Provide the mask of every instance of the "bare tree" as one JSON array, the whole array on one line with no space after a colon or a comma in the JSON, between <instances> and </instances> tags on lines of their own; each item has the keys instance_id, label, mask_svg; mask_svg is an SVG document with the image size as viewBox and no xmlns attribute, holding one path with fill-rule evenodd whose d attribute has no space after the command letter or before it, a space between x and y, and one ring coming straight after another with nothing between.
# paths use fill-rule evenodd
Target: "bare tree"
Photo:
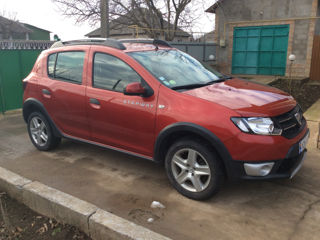
<instances>
[{"instance_id":1,"label":"bare tree","mask_svg":"<svg viewBox=\"0 0 320 240\"><path fill-rule=\"evenodd\" d=\"M144 30L148 36L155 38L159 37L159 34L163 35L166 40L172 40L178 33L180 28L185 29L189 29L192 27L192 23L196 20L198 16L194 16L194 10L199 2L204 0L110 0L110 4L109 8L110 20L117 21L117 19L121 19L120 24L135 25ZM99 22L101 14L100 9L100 0L51 0L56 3L65 16L76 18L75 19L77 23L88 21L92 26Z\"/></svg>"},{"instance_id":2,"label":"bare tree","mask_svg":"<svg viewBox=\"0 0 320 240\"><path fill-rule=\"evenodd\" d=\"M4 9L0 11L0 16L4 17L13 21L18 21L17 16L17 12L8 11Z\"/></svg>"}]
</instances>

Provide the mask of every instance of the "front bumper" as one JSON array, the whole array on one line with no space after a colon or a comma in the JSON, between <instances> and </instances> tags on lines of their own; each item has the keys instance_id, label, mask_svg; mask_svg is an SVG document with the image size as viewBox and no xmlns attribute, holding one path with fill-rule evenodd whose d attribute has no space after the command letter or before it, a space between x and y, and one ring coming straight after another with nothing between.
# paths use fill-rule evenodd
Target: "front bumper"
<instances>
[{"instance_id":1,"label":"front bumper","mask_svg":"<svg viewBox=\"0 0 320 240\"><path fill-rule=\"evenodd\" d=\"M288 178L292 178L300 169L307 154L306 148L302 153L299 154L299 141L293 145L289 150L285 158L284 159L276 160L271 161L257 162L257 164L270 163L274 163L272 169L268 175L264 176L251 176L247 175L244 165L247 163L249 164L253 164L253 162L231 160L231 163L228 164L229 176L233 179L261 180L273 179ZM308 129L304 136L300 140L309 134L309 130Z\"/></svg>"}]
</instances>

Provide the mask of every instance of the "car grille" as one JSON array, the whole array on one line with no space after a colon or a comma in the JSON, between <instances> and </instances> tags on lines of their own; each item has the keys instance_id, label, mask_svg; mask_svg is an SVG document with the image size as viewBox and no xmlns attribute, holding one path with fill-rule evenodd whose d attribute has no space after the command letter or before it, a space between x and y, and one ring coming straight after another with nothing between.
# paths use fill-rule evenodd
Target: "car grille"
<instances>
[{"instance_id":1,"label":"car grille","mask_svg":"<svg viewBox=\"0 0 320 240\"><path fill-rule=\"evenodd\" d=\"M289 139L296 137L304 128L306 124L306 121L304 117L303 118L303 113L299 105L298 104L295 108L288 112L279 116L273 118L275 124L278 128L282 129L282 136L283 136ZM296 116L296 115L300 115L301 117L301 121L299 122Z\"/></svg>"}]
</instances>

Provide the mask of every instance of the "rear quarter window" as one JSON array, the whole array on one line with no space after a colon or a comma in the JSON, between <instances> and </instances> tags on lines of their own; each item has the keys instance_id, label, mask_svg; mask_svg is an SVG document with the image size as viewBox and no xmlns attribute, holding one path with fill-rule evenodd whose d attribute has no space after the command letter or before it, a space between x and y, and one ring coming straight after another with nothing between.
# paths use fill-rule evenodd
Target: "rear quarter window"
<instances>
[{"instance_id":1,"label":"rear quarter window","mask_svg":"<svg viewBox=\"0 0 320 240\"><path fill-rule=\"evenodd\" d=\"M56 53L54 54L49 55L48 60L48 76L50 77L54 77L54 70L56 59L57 54Z\"/></svg>"}]
</instances>

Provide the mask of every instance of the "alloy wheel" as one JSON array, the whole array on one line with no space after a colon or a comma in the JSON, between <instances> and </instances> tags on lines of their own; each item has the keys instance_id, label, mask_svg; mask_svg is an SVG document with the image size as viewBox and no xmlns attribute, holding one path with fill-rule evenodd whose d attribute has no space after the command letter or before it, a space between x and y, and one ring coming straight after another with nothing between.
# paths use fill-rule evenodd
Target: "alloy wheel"
<instances>
[{"instance_id":1,"label":"alloy wheel","mask_svg":"<svg viewBox=\"0 0 320 240\"><path fill-rule=\"evenodd\" d=\"M172 172L175 179L178 184L185 189L192 192L200 192L206 189L210 182L211 176L211 172L210 167L206 159L197 151L193 149L189 148L185 148L176 152L173 157L171 163Z\"/></svg>"},{"instance_id":2,"label":"alloy wheel","mask_svg":"<svg viewBox=\"0 0 320 240\"><path fill-rule=\"evenodd\" d=\"M42 119L36 116L32 118L30 124L30 132L33 140L37 145L42 147L42 146L46 145L46 144L48 140L47 126L46 125Z\"/></svg>"}]
</instances>

